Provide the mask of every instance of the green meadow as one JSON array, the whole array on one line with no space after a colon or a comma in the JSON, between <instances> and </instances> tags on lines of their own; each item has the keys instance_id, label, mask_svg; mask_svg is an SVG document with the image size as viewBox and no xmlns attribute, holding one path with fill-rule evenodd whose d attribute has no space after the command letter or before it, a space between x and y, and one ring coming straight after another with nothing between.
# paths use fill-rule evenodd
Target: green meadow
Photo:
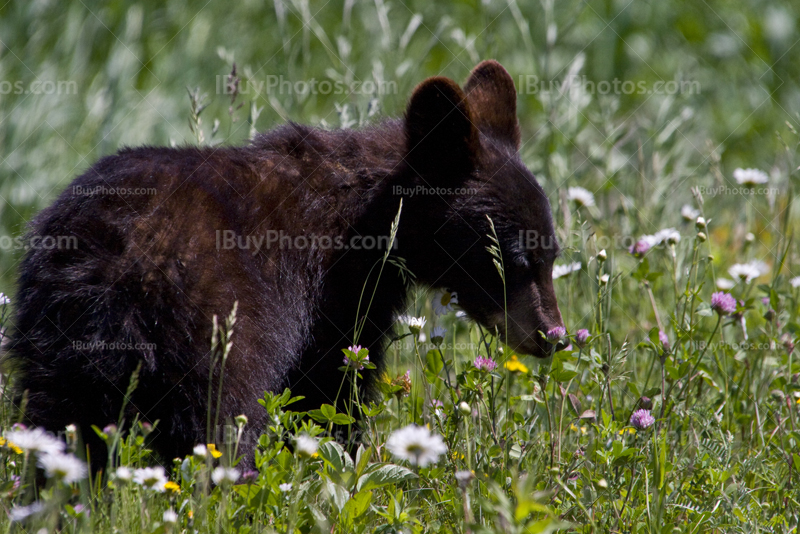
<instances>
[{"instance_id":1,"label":"green meadow","mask_svg":"<svg viewBox=\"0 0 800 534\"><path fill-rule=\"evenodd\" d=\"M800 521L800 280L800 207L800 6L794 2L474 0L443 2L384 0L165 1L11 0L0 7L0 279L2 328L12 329L18 264L29 247L49 245L25 237L26 224L97 160L129 145L236 145L289 120L325 128L356 128L401 115L416 84L438 74L462 83L476 64L491 57L504 65L517 85L522 159L548 193L561 248L554 282L570 347L544 360L514 353L446 302L449 296L415 287L406 314L426 321L399 321L377 400L368 403L347 387L358 366L342 368L342 394L354 400L350 414L326 406L307 414L292 411L292 392L267 394L259 401L273 422L259 434L255 470L239 467L238 444L249 429L244 420L230 421L225 439L210 438L186 458L158 458L147 447L152 427L135 420L96 430L110 450L108 466L94 475L86 473L80 436L65 428L61 441L28 428L8 388L14 376L0 375L0 530L9 533L294 533L797 532ZM334 424L360 439L350 451L330 436ZM344 353L355 362L367 353Z\"/></svg>"}]
</instances>

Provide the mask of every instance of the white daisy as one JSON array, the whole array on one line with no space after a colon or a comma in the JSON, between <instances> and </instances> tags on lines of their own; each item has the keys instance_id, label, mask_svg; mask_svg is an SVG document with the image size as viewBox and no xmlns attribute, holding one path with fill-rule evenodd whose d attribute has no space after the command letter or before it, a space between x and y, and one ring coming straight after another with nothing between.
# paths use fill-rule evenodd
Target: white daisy
<instances>
[{"instance_id":1,"label":"white daisy","mask_svg":"<svg viewBox=\"0 0 800 534\"><path fill-rule=\"evenodd\" d=\"M679 242L681 238L680 233L676 229L672 228L667 228L661 230L656 233L654 237L658 243L662 243L675 244Z\"/></svg>"},{"instance_id":2,"label":"white daisy","mask_svg":"<svg viewBox=\"0 0 800 534\"><path fill-rule=\"evenodd\" d=\"M11 523L20 522L43 511L45 507L43 503L37 501L29 505L20 507L15 505L9 512L9 518Z\"/></svg>"},{"instance_id":3,"label":"white daisy","mask_svg":"<svg viewBox=\"0 0 800 534\"><path fill-rule=\"evenodd\" d=\"M178 514L172 509L167 509L163 514L162 518L164 523L173 524L177 522L178 518Z\"/></svg>"},{"instance_id":4,"label":"white daisy","mask_svg":"<svg viewBox=\"0 0 800 534\"><path fill-rule=\"evenodd\" d=\"M744 281L745 283L749 283L753 280L769 272L769 268L765 262L754 260L744 264L735 264L729 268L728 272L734 280Z\"/></svg>"},{"instance_id":5,"label":"white daisy","mask_svg":"<svg viewBox=\"0 0 800 534\"><path fill-rule=\"evenodd\" d=\"M407 315L402 316L398 317L398 321L408 326L410 332L414 334L419 334L420 331L425 324L427 320L424 316L422 317L415 317Z\"/></svg>"},{"instance_id":6,"label":"white daisy","mask_svg":"<svg viewBox=\"0 0 800 534\"><path fill-rule=\"evenodd\" d=\"M240 470L220 466L214 469L211 476L213 482L218 485L231 483L235 483L241 475Z\"/></svg>"},{"instance_id":7,"label":"white daisy","mask_svg":"<svg viewBox=\"0 0 800 534\"><path fill-rule=\"evenodd\" d=\"M282 483L284 484L280 484L279 487L280 491L284 492L288 492L292 490L292 483Z\"/></svg>"},{"instance_id":8,"label":"white daisy","mask_svg":"<svg viewBox=\"0 0 800 534\"><path fill-rule=\"evenodd\" d=\"M595 199L593 194L585 188L579 187L569 187L567 191L567 200L574 201L578 207L584 206L587 207L595 206Z\"/></svg>"},{"instance_id":9,"label":"white daisy","mask_svg":"<svg viewBox=\"0 0 800 534\"><path fill-rule=\"evenodd\" d=\"M789 280L790 285L794 288L796 288L800 287L800 276L796 277L795 277Z\"/></svg>"},{"instance_id":10,"label":"white daisy","mask_svg":"<svg viewBox=\"0 0 800 534\"><path fill-rule=\"evenodd\" d=\"M681 207L681 217L687 222L692 222L696 220L696 218L700 215L700 211L692 207L691 205L686 204Z\"/></svg>"},{"instance_id":11,"label":"white daisy","mask_svg":"<svg viewBox=\"0 0 800 534\"><path fill-rule=\"evenodd\" d=\"M447 331L442 327L438 326L431 329L431 338L432 342L436 343L440 343L443 341Z\"/></svg>"},{"instance_id":12,"label":"white daisy","mask_svg":"<svg viewBox=\"0 0 800 534\"><path fill-rule=\"evenodd\" d=\"M648 249L660 244L660 239L654 235L642 235L639 239L640 242L646 243Z\"/></svg>"},{"instance_id":13,"label":"white daisy","mask_svg":"<svg viewBox=\"0 0 800 534\"><path fill-rule=\"evenodd\" d=\"M727 291L733 289L735 286L735 281L725 278L718 278L716 282L716 287L721 290Z\"/></svg>"},{"instance_id":14,"label":"white daisy","mask_svg":"<svg viewBox=\"0 0 800 534\"><path fill-rule=\"evenodd\" d=\"M4 293L0 292L0 306L1 306L12 303L11 302L11 301Z\"/></svg>"},{"instance_id":15,"label":"white daisy","mask_svg":"<svg viewBox=\"0 0 800 534\"><path fill-rule=\"evenodd\" d=\"M427 427L422 427L411 424L392 433L386 444L387 449L397 458L409 461L413 465L424 467L438 461L439 456L447 452L447 448L441 436L432 434Z\"/></svg>"},{"instance_id":16,"label":"white daisy","mask_svg":"<svg viewBox=\"0 0 800 534\"><path fill-rule=\"evenodd\" d=\"M752 186L767 183L768 181L768 175L764 172L758 169L749 168L747 169L738 168L733 171L733 176L739 185Z\"/></svg>"},{"instance_id":17,"label":"white daisy","mask_svg":"<svg viewBox=\"0 0 800 534\"><path fill-rule=\"evenodd\" d=\"M31 428L33 429L14 430L6 432L4 436L7 440L26 452L31 452L43 454L54 454L61 453L66 449L66 444L48 432L40 428Z\"/></svg>"},{"instance_id":18,"label":"white daisy","mask_svg":"<svg viewBox=\"0 0 800 534\"><path fill-rule=\"evenodd\" d=\"M204 444L197 444L193 449L193 455L197 457L198 458L203 459L207 457L208 451L207 446Z\"/></svg>"},{"instance_id":19,"label":"white daisy","mask_svg":"<svg viewBox=\"0 0 800 534\"><path fill-rule=\"evenodd\" d=\"M681 238L680 234L675 228L668 228L657 231L655 235L642 235L637 242L635 250L648 250L651 248L666 242L667 243L675 244L679 242Z\"/></svg>"},{"instance_id":20,"label":"white daisy","mask_svg":"<svg viewBox=\"0 0 800 534\"><path fill-rule=\"evenodd\" d=\"M125 482L131 481L133 477L133 473L130 468L123 466L119 466L116 470L114 474L115 478L118 480Z\"/></svg>"},{"instance_id":21,"label":"white daisy","mask_svg":"<svg viewBox=\"0 0 800 534\"><path fill-rule=\"evenodd\" d=\"M306 434L302 434L295 439L295 451L300 458L309 458L316 454L318 447L318 441Z\"/></svg>"},{"instance_id":22,"label":"white daisy","mask_svg":"<svg viewBox=\"0 0 800 534\"><path fill-rule=\"evenodd\" d=\"M567 276L573 272L580 271L582 266L581 262L575 262L570 264L558 265L553 265L552 277L554 280L563 277Z\"/></svg>"},{"instance_id":23,"label":"white daisy","mask_svg":"<svg viewBox=\"0 0 800 534\"><path fill-rule=\"evenodd\" d=\"M39 467L43 468L47 478L55 478L61 480L67 484L79 481L86 477L87 473L86 464L82 461L70 454L65 454L59 453L40 455L38 462Z\"/></svg>"},{"instance_id":24,"label":"white daisy","mask_svg":"<svg viewBox=\"0 0 800 534\"><path fill-rule=\"evenodd\" d=\"M455 477L459 485L462 489L466 488L469 484L475 477L475 475L472 471L468 470L461 470L455 472Z\"/></svg>"},{"instance_id":25,"label":"white daisy","mask_svg":"<svg viewBox=\"0 0 800 534\"><path fill-rule=\"evenodd\" d=\"M443 315L453 310L452 304L458 304L457 292L446 292L436 292L434 295L432 305L436 315Z\"/></svg>"},{"instance_id":26,"label":"white daisy","mask_svg":"<svg viewBox=\"0 0 800 534\"><path fill-rule=\"evenodd\" d=\"M157 466L159 467L151 467L136 469L133 475L133 482L142 486L145 488L158 492L165 492L165 485L168 481L164 467Z\"/></svg>"}]
</instances>

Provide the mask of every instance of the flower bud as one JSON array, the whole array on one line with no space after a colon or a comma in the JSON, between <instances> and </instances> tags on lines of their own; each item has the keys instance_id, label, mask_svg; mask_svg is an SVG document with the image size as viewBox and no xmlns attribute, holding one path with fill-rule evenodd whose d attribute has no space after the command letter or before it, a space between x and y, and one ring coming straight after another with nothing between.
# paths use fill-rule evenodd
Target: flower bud
<instances>
[{"instance_id":1,"label":"flower bud","mask_svg":"<svg viewBox=\"0 0 800 534\"><path fill-rule=\"evenodd\" d=\"M698 232L696 237L700 242L704 242L707 240L707 236L706 234L702 232Z\"/></svg>"},{"instance_id":2,"label":"flower bud","mask_svg":"<svg viewBox=\"0 0 800 534\"><path fill-rule=\"evenodd\" d=\"M597 259L599 262L603 262L607 260L607 254L605 249L601 249L597 254Z\"/></svg>"},{"instance_id":3,"label":"flower bud","mask_svg":"<svg viewBox=\"0 0 800 534\"><path fill-rule=\"evenodd\" d=\"M588 329L579 329L576 333L574 339L579 348L584 348L590 336Z\"/></svg>"},{"instance_id":4,"label":"flower bud","mask_svg":"<svg viewBox=\"0 0 800 534\"><path fill-rule=\"evenodd\" d=\"M696 220L695 225L698 230L704 230L706 227L706 220L702 217L698 217Z\"/></svg>"},{"instance_id":5,"label":"flower bud","mask_svg":"<svg viewBox=\"0 0 800 534\"><path fill-rule=\"evenodd\" d=\"M791 354L795 347L795 344L790 334L784 333L781 337L782 343L787 353Z\"/></svg>"},{"instance_id":6,"label":"flower bud","mask_svg":"<svg viewBox=\"0 0 800 534\"><path fill-rule=\"evenodd\" d=\"M463 401L459 403L458 408L461 414L467 416L465 415L470 415L472 411L471 408L468 403L467 403Z\"/></svg>"},{"instance_id":7,"label":"flower bud","mask_svg":"<svg viewBox=\"0 0 800 534\"><path fill-rule=\"evenodd\" d=\"M660 342L662 346L664 353L668 353L670 350L670 344L669 339L666 333L662 331L659 331L658 336Z\"/></svg>"}]
</instances>

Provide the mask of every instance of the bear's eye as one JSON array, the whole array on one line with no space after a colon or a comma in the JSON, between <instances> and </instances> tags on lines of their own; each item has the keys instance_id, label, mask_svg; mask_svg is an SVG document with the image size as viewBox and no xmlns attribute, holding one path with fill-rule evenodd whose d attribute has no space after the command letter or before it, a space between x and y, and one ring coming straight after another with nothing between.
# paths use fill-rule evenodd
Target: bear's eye
<instances>
[{"instance_id":1,"label":"bear's eye","mask_svg":"<svg viewBox=\"0 0 800 534\"><path fill-rule=\"evenodd\" d=\"M518 251L513 255L512 259L514 264L525 269L530 268L531 264L528 257L526 253L522 251Z\"/></svg>"}]
</instances>

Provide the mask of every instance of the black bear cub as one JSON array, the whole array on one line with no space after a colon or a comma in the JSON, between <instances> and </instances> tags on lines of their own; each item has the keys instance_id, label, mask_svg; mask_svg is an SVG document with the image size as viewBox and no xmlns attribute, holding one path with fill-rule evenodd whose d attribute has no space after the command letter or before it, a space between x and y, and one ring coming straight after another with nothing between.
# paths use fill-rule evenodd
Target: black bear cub
<instances>
[{"instance_id":1,"label":"black bear cub","mask_svg":"<svg viewBox=\"0 0 800 534\"><path fill-rule=\"evenodd\" d=\"M72 236L77 247L29 250L21 265L16 313L5 363L17 373L19 392L27 391L27 422L56 431L73 422L91 439L92 427L116 422L133 371L141 364L139 383L126 407L145 421L160 421L153 446L167 458L186 454L206 437L212 316L226 317L238 300L237 322L223 380L220 422L244 413L255 432L265 428L266 413L256 400L287 387L306 399L294 407L301 411L334 402L341 382L342 350L352 343L357 314L368 310L358 342L370 350L370 358L380 370L383 353L398 312L403 309L409 287L394 262L387 262L379 280L377 274L392 223L403 203L393 256L402 257L416 284L458 292L459 305L476 322L507 337L506 343L520 353L545 356L552 350L539 333L563 325L552 285L552 267L557 251L548 197L518 156L520 140L514 84L509 74L496 61L484 61L474 69L463 88L445 77L429 78L414 89L404 117L359 130L324 130L291 123L260 135L245 147L127 148L98 161L31 222L30 236ZM491 231L487 215L494 223L505 265L507 313L504 309L504 287L487 249ZM364 371L363 389L367 394L376 371ZM520 232L539 236L533 248ZM256 442L249 440L244 452L251 457Z\"/></svg>"}]
</instances>

